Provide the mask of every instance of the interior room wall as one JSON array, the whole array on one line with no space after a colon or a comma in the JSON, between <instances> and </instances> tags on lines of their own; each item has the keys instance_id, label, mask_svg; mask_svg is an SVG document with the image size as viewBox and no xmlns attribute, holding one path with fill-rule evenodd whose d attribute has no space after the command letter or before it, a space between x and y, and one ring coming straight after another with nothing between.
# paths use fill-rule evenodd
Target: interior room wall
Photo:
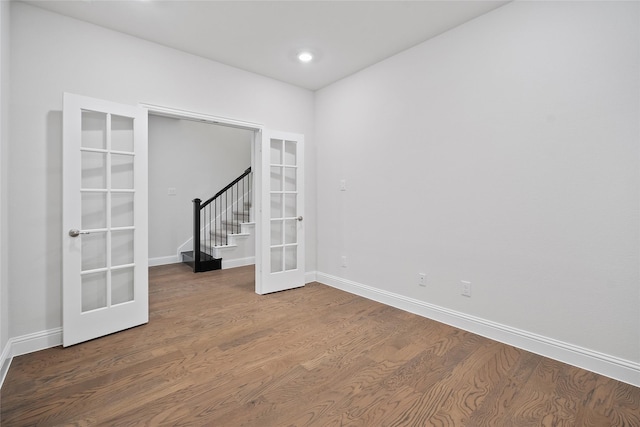
<instances>
[{"instance_id":1,"label":"interior room wall","mask_svg":"<svg viewBox=\"0 0 640 427\"><path fill-rule=\"evenodd\" d=\"M9 83L10 77L9 72L10 50L10 29L9 6L8 2L0 2L0 355L6 347L9 338L8 321L8 304L7 249L7 219L8 193L7 166L9 133L8 129L9 121L9 95L10 87ZM4 367L0 366L0 370Z\"/></svg>"},{"instance_id":2,"label":"interior room wall","mask_svg":"<svg viewBox=\"0 0 640 427\"><path fill-rule=\"evenodd\" d=\"M175 256L177 248L193 236L193 199L198 198L204 201L226 186L251 166L251 147L253 132L246 130L209 124L200 122L150 115L149 121L149 259ZM169 195L169 188L175 189L175 195Z\"/></svg>"},{"instance_id":3,"label":"interior room wall","mask_svg":"<svg viewBox=\"0 0 640 427\"><path fill-rule=\"evenodd\" d=\"M317 92L316 120L318 147L318 272L341 283L420 302L555 342L625 361L640 362L639 192L640 82L640 4L636 2L513 2ZM461 281L472 282L472 297L461 296ZM418 273L426 273L426 287L418 287ZM338 189L341 180L346 179L347 191ZM347 257L347 267L341 266L342 255Z\"/></svg>"},{"instance_id":4,"label":"interior room wall","mask_svg":"<svg viewBox=\"0 0 640 427\"><path fill-rule=\"evenodd\" d=\"M308 177L305 190L308 196L305 215L308 247L306 255L307 269L315 271L315 216L314 125L314 94L309 91L119 33L49 12L24 3L11 2L11 142L9 164L9 227L7 235L10 248L8 263L11 300L9 313L11 338L53 330L61 326L61 159L62 146L61 135L62 93L67 92L128 104L146 103L261 124L268 128L306 134Z\"/></svg>"}]
</instances>

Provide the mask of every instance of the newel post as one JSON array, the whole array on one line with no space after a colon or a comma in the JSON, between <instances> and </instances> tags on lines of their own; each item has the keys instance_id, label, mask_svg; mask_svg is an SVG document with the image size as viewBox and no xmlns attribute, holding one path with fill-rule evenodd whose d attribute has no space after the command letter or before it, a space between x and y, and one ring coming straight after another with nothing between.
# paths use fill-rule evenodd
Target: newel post
<instances>
[{"instance_id":1,"label":"newel post","mask_svg":"<svg viewBox=\"0 0 640 427\"><path fill-rule=\"evenodd\" d=\"M200 270L201 253L200 234L200 227L201 229L200 221L201 199L197 198L193 200L193 210L194 218L193 223L194 227L193 232L193 244L194 266L194 272L199 272Z\"/></svg>"}]
</instances>

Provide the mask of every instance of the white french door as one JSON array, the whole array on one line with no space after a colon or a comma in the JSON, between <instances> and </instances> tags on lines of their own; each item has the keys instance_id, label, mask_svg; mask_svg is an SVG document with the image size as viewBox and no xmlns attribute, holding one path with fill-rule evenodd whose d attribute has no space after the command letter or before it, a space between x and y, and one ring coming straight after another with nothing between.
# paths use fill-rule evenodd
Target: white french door
<instances>
[{"instance_id":1,"label":"white french door","mask_svg":"<svg viewBox=\"0 0 640 427\"><path fill-rule=\"evenodd\" d=\"M148 322L147 139L147 111L142 108L64 93L63 121L63 345L67 346L122 330Z\"/></svg>"},{"instance_id":2,"label":"white french door","mask_svg":"<svg viewBox=\"0 0 640 427\"><path fill-rule=\"evenodd\" d=\"M261 252L258 258L256 276L256 293L263 294L300 287L305 285L304 244L304 146L303 135L267 130L263 130L260 158L261 182L260 223L257 250Z\"/></svg>"}]
</instances>

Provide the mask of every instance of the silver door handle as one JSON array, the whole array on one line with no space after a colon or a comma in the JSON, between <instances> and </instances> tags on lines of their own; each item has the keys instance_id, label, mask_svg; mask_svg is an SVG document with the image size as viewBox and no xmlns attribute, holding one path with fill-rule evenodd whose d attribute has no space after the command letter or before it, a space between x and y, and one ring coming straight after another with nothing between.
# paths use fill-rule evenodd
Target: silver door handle
<instances>
[{"instance_id":1,"label":"silver door handle","mask_svg":"<svg viewBox=\"0 0 640 427\"><path fill-rule=\"evenodd\" d=\"M83 231L76 229L72 229L67 233L72 237L76 237L80 235L81 234L89 234L91 233L87 231Z\"/></svg>"},{"instance_id":2,"label":"silver door handle","mask_svg":"<svg viewBox=\"0 0 640 427\"><path fill-rule=\"evenodd\" d=\"M303 217L302 216L298 216L297 219L298 221L302 221L303 219Z\"/></svg>"}]
</instances>

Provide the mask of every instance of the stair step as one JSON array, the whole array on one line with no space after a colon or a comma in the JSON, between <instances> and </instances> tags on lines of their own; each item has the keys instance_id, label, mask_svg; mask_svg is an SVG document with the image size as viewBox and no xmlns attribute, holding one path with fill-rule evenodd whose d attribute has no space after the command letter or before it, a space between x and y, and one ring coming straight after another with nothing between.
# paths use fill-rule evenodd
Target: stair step
<instances>
[{"instance_id":1,"label":"stair step","mask_svg":"<svg viewBox=\"0 0 640 427\"><path fill-rule=\"evenodd\" d=\"M250 234L245 232L242 227L245 226L251 226L256 224L253 222L243 222L245 223L234 224L232 227L230 223L225 229L224 227L218 231L212 230L210 232L211 236L216 236L224 238L224 236L228 235L233 236L242 236ZM239 229L242 230L240 233L235 233L234 231Z\"/></svg>"},{"instance_id":2,"label":"stair step","mask_svg":"<svg viewBox=\"0 0 640 427\"><path fill-rule=\"evenodd\" d=\"M238 237L241 238L250 236L250 233L234 233L230 232L226 233L218 232L219 233L211 232L211 236L215 236L224 239L226 235L229 239Z\"/></svg>"},{"instance_id":3,"label":"stair step","mask_svg":"<svg viewBox=\"0 0 640 427\"><path fill-rule=\"evenodd\" d=\"M209 251L213 249L220 248L234 248L238 246L234 240L230 239L226 241L223 239L216 240L210 239L212 240L205 240L201 241L201 250L205 251Z\"/></svg>"},{"instance_id":4,"label":"stair step","mask_svg":"<svg viewBox=\"0 0 640 427\"><path fill-rule=\"evenodd\" d=\"M241 237L239 238L246 237L244 236L248 233L224 233L220 232L214 233L213 232L209 235L212 237L208 238L202 238L201 241L209 241L218 242L222 241L222 242L233 239L235 237Z\"/></svg>"},{"instance_id":5,"label":"stair step","mask_svg":"<svg viewBox=\"0 0 640 427\"><path fill-rule=\"evenodd\" d=\"M238 247L238 245L232 244L228 244L226 245L220 245L212 246L208 247L211 249L220 250L228 250L233 249Z\"/></svg>"},{"instance_id":6,"label":"stair step","mask_svg":"<svg viewBox=\"0 0 640 427\"><path fill-rule=\"evenodd\" d=\"M237 247L238 247L238 245L234 243L229 242L225 245L224 242L217 242L217 244L213 244L213 241L210 245L205 243L201 244L201 249L203 252L212 253L219 249L233 249ZM215 254L213 255L219 256L219 254Z\"/></svg>"},{"instance_id":7,"label":"stair step","mask_svg":"<svg viewBox=\"0 0 640 427\"><path fill-rule=\"evenodd\" d=\"M215 257L219 257L221 260L224 252L232 251L239 246L234 244L230 244L228 245L219 245L215 246L207 245L201 245L201 251L211 254Z\"/></svg>"},{"instance_id":8,"label":"stair step","mask_svg":"<svg viewBox=\"0 0 640 427\"><path fill-rule=\"evenodd\" d=\"M208 248L224 246L237 246L233 240L232 238L226 239L226 241L223 237L222 239L218 239L202 240L201 242L201 246L202 248L206 247ZM240 236L243 237L245 236Z\"/></svg>"},{"instance_id":9,"label":"stair step","mask_svg":"<svg viewBox=\"0 0 640 427\"><path fill-rule=\"evenodd\" d=\"M194 272L204 272L209 271L218 270L222 268L222 258L215 258L205 252L201 252L200 257L201 261L200 261L198 269L195 268L195 260L193 251L181 252L182 258L182 262L191 266L194 270Z\"/></svg>"},{"instance_id":10,"label":"stair step","mask_svg":"<svg viewBox=\"0 0 640 427\"><path fill-rule=\"evenodd\" d=\"M231 213L237 218L247 218L247 220L250 216L249 212L245 211L237 211L235 210Z\"/></svg>"}]
</instances>

